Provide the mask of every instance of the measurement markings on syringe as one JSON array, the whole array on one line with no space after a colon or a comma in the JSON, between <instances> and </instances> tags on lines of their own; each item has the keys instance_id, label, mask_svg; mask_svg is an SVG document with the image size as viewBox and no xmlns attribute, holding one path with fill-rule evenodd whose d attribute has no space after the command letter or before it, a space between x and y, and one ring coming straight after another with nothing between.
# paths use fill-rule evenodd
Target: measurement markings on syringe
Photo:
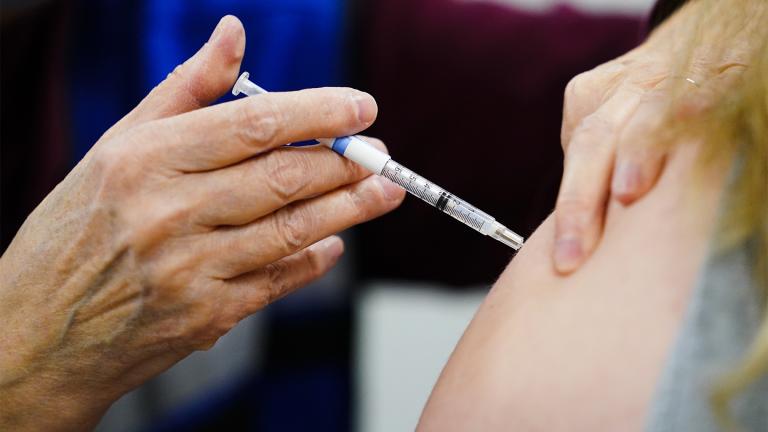
<instances>
[{"instance_id":1,"label":"measurement markings on syringe","mask_svg":"<svg viewBox=\"0 0 768 432\"><path fill-rule=\"evenodd\" d=\"M410 189L419 197L423 200L435 206L439 198L439 194L432 190L430 183L422 179L423 184L417 184ZM417 181L418 178L414 175L412 175L410 185Z\"/></svg>"},{"instance_id":2,"label":"measurement markings on syringe","mask_svg":"<svg viewBox=\"0 0 768 432\"><path fill-rule=\"evenodd\" d=\"M442 190L414 173L396 164L393 169L386 165L383 171L382 175L394 182L413 194L432 205L436 205Z\"/></svg>"},{"instance_id":3,"label":"measurement markings on syringe","mask_svg":"<svg viewBox=\"0 0 768 432\"><path fill-rule=\"evenodd\" d=\"M399 166L395 166L394 170L388 167L389 163L388 163L382 172L382 176L390 180L407 190L408 186L405 180L401 174L401 169Z\"/></svg>"},{"instance_id":4,"label":"measurement markings on syringe","mask_svg":"<svg viewBox=\"0 0 768 432\"><path fill-rule=\"evenodd\" d=\"M404 167L390 160L382 170L381 175L397 184L421 199L469 226L481 232L486 222L481 214L478 214L476 210L468 204L456 198L451 194Z\"/></svg>"},{"instance_id":5,"label":"measurement markings on syringe","mask_svg":"<svg viewBox=\"0 0 768 432\"><path fill-rule=\"evenodd\" d=\"M459 201L453 198L451 198L448 203L446 212L457 219L474 228L480 231L485 222L481 216L476 214L475 210L464 205Z\"/></svg>"}]
</instances>

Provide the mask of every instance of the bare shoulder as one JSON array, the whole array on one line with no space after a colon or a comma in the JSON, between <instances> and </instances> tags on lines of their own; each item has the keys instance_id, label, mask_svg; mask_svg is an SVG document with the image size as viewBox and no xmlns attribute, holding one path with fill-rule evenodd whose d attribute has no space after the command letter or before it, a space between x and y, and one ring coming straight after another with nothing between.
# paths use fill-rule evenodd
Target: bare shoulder
<instances>
[{"instance_id":1,"label":"bare shoulder","mask_svg":"<svg viewBox=\"0 0 768 432\"><path fill-rule=\"evenodd\" d=\"M541 225L498 280L452 354L426 406L419 426L421 430L584 430L641 430L665 357L675 337L713 230L725 170L713 169L704 182L691 182L696 146L688 145L676 149L656 187L643 199L627 208L613 202L609 207L604 238L585 266L566 278L554 273L551 256L554 228L551 216Z\"/></svg>"}]
</instances>

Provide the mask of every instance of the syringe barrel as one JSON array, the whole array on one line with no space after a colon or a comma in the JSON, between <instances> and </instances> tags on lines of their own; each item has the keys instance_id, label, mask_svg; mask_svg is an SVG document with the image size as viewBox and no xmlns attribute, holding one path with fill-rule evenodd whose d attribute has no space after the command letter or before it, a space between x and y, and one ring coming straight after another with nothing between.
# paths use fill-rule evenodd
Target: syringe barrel
<instances>
[{"instance_id":1,"label":"syringe barrel","mask_svg":"<svg viewBox=\"0 0 768 432\"><path fill-rule=\"evenodd\" d=\"M386 153L379 150L370 144L355 136L347 136L331 139L317 139L320 143L330 148L338 154L359 164L370 171L376 174L380 174L386 163L392 158Z\"/></svg>"},{"instance_id":2,"label":"syringe barrel","mask_svg":"<svg viewBox=\"0 0 768 432\"><path fill-rule=\"evenodd\" d=\"M383 176L404 188L405 190L481 233L492 237L516 250L522 246L524 239L494 220L494 218L471 205L465 201L453 195L391 159L389 155L379 150L355 136L350 136L329 139L323 138L317 140L341 155L359 164L372 172ZM251 96L268 93L250 80L248 72L243 72L232 89L233 95L237 96L242 93Z\"/></svg>"},{"instance_id":3,"label":"syringe barrel","mask_svg":"<svg viewBox=\"0 0 768 432\"><path fill-rule=\"evenodd\" d=\"M454 195L403 166L395 161L390 159L381 171L381 175L404 188L408 192L472 228L485 235L490 234L494 227L494 218Z\"/></svg>"}]
</instances>

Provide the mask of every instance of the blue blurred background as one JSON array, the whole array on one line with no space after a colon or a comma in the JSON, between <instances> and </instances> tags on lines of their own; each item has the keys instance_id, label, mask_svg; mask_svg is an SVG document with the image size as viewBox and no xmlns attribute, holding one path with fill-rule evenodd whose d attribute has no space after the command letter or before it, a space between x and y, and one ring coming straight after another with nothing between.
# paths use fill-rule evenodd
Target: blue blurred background
<instances>
[{"instance_id":1,"label":"blue blurred background","mask_svg":"<svg viewBox=\"0 0 768 432\"><path fill-rule=\"evenodd\" d=\"M650 0L615 2L608 0L357 0L9 0L2 3L1 205L3 251L28 213L82 157L105 130L137 104L146 93L203 44L222 15L234 14L245 24L247 43L243 67L257 83L272 91L341 85L358 87L376 96L381 114L369 134L383 139L399 160L484 209L515 230L528 235L552 209L562 167L559 133L563 89L570 78L626 51L639 42ZM349 248L339 267L322 280L244 321L209 351L198 353L115 403L98 430L132 431L200 430L321 431L412 429L441 367L487 289L511 257L509 250L464 228L417 201L409 199L395 213L344 234Z\"/></svg>"}]
</instances>

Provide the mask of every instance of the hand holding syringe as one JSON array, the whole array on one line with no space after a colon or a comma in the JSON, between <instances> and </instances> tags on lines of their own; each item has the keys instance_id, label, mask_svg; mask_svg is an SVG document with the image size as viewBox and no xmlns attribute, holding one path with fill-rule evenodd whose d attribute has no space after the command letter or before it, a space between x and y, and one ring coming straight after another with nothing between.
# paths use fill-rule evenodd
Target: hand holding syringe
<instances>
[{"instance_id":1,"label":"hand holding syringe","mask_svg":"<svg viewBox=\"0 0 768 432\"><path fill-rule=\"evenodd\" d=\"M361 165L367 169L390 180L424 201L485 235L489 235L495 239L517 250L523 245L524 238L494 220L494 218L396 162L387 154L375 148L356 136L349 136L330 139L317 139L320 143L330 148L337 153ZM241 93L251 96L267 93L268 92L249 80L249 72L244 72L239 78L233 88L232 92L236 97Z\"/></svg>"}]
</instances>

